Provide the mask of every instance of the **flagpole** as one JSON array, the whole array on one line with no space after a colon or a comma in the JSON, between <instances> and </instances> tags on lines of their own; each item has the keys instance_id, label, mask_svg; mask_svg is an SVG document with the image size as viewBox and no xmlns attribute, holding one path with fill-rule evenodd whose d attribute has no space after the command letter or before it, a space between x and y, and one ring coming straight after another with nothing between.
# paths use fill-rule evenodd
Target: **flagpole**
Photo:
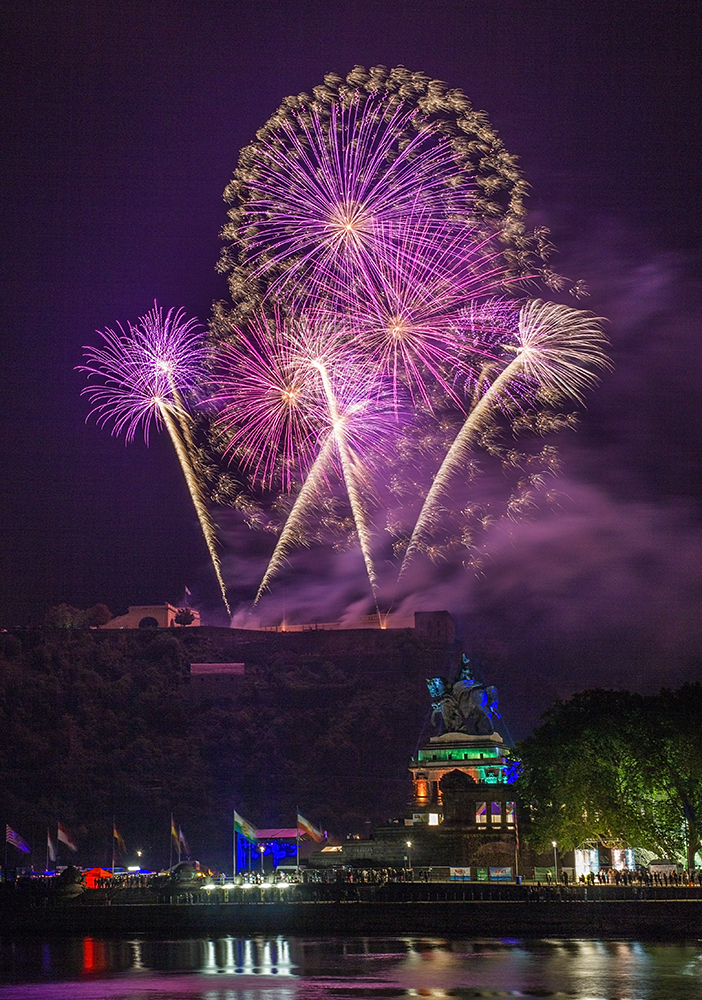
<instances>
[{"instance_id":1,"label":"flagpole","mask_svg":"<svg viewBox=\"0 0 702 1000\"><path fill-rule=\"evenodd\" d=\"M299 818L299 808L296 808L296 866L299 873L299 863L300 859L299 852L300 841Z\"/></svg>"},{"instance_id":2,"label":"flagpole","mask_svg":"<svg viewBox=\"0 0 702 1000\"><path fill-rule=\"evenodd\" d=\"M169 843L169 870L172 870L173 866L172 862L173 860L173 837L172 833L174 828L173 815L171 811L170 818Z\"/></svg>"},{"instance_id":3,"label":"flagpole","mask_svg":"<svg viewBox=\"0 0 702 1000\"><path fill-rule=\"evenodd\" d=\"M234 879L238 874L237 869L237 857L238 853L237 849L238 845L238 836L235 825L233 828L233 875Z\"/></svg>"},{"instance_id":4,"label":"flagpole","mask_svg":"<svg viewBox=\"0 0 702 1000\"><path fill-rule=\"evenodd\" d=\"M115 822L115 816L113 812L113 819L112 842L112 873L114 878L115 866L116 855L115 844L115 829L116 831Z\"/></svg>"}]
</instances>

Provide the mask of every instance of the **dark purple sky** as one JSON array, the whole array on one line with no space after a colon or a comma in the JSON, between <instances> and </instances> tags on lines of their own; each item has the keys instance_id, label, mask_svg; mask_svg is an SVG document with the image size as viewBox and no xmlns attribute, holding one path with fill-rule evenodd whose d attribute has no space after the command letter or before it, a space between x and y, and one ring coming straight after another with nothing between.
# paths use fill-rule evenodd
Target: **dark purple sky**
<instances>
[{"instance_id":1,"label":"dark purple sky","mask_svg":"<svg viewBox=\"0 0 702 1000\"><path fill-rule=\"evenodd\" d=\"M609 317L616 369L592 398L578 435L565 442L562 488L569 498L563 516L525 524L508 544L495 537L492 567L482 581L466 583L460 605L489 644L507 643L508 658L532 654L571 675L583 648L598 648L591 676L601 683L620 662L638 662L650 676L654 663L688 664L699 646L702 555L700 452L700 156L699 1L434 0L374 3L288 2L30 1L3 5L2 72L3 199L2 396L0 439L0 623L41 621L47 607L64 600L82 607L103 600L117 613L128 604L180 599L185 583L213 608L218 597L202 540L167 438L128 447L85 422L84 377L73 370L95 329L138 317L157 299L206 319L213 299L227 297L225 282L214 270L225 211L221 196L242 147L285 95L311 89L329 69L345 74L354 64L404 64L463 88L475 106L485 109L532 184L532 221L549 225L561 252L556 266L591 285L590 309Z\"/></svg>"}]
</instances>

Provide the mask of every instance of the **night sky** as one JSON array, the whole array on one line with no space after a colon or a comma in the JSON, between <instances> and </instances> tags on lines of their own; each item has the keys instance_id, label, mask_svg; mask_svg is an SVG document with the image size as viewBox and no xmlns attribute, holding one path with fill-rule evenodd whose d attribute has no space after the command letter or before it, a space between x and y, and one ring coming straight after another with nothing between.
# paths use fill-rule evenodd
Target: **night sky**
<instances>
[{"instance_id":1,"label":"night sky","mask_svg":"<svg viewBox=\"0 0 702 1000\"><path fill-rule=\"evenodd\" d=\"M547 686L555 694L596 684L660 685L695 675L702 636L702 479L700 467L700 156L699 1L429 0L425 2L167 2L40 2L4 5L2 48L3 241L0 545L0 625L41 623L48 607L63 601L83 607L102 601L119 614L130 604L180 601L186 584L212 623L219 623L216 582L170 443L164 435L128 446L85 421L89 406L80 396L82 347L97 340L94 330L136 318L158 301L207 320L213 299L228 299L225 279L214 272L226 213L222 195L240 151L286 95L312 89L329 70L345 75L355 64L404 65L461 88L488 115L532 184L530 224L548 225L558 248L557 269L587 281L593 295L582 305L607 318L615 369L590 398L578 432L561 441L563 511L522 524L509 539L496 531L485 576L421 585L417 606L447 607L458 615L464 636L491 656L496 675ZM237 576L231 554L224 553L225 573Z\"/></svg>"}]
</instances>

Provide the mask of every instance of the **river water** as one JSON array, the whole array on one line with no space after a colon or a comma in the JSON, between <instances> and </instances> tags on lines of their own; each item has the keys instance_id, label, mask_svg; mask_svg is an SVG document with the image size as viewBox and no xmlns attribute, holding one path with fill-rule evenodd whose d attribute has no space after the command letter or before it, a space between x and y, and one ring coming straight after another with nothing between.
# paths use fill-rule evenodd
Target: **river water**
<instances>
[{"instance_id":1,"label":"river water","mask_svg":"<svg viewBox=\"0 0 702 1000\"><path fill-rule=\"evenodd\" d=\"M452 998L508 997L565 998L587 1000L702 1000L702 942L664 943L582 940L455 939L416 937L240 937L160 938L138 936L116 938L0 937L0 1000L320 1000L384 1000L409 997Z\"/></svg>"}]
</instances>

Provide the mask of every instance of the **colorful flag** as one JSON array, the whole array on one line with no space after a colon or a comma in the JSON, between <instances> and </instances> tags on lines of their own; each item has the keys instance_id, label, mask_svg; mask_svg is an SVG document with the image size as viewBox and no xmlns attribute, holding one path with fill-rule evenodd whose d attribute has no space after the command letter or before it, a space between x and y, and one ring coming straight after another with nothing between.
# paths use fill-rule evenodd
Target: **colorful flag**
<instances>
[{"instance_id":1,"label":"colorful flag","mask_svg":"<svg viewBox=\"0 0 702 1000\"><path fill-rule=\"evenodd\" d=\"M52 840L49 829L47 827L47 849L48 859L54 862L56 861L56 843Z\"/></svg>"},{"instance_id":2,"label":"colorful flag","mask_svg":"<svg viewBox=\"0 0 702 1000\"><path fill-rule=\"evenodd\" d=\"M116 842L117 849L123 854L127 852L125 842L123 838L117 829L113 821L113 837Z\"/></svg>"},{"instance_id":3,"label":"colorful flag","mask_svg":"<svg viewBox=\"0 0 702 1000\"><path fill-rule=\"evenodd\" d=\"M298 812L297 815L297 825L298 835L307 835L316 842L321 842L325 839L323 831L315 827L314 825Z\"/></svg>"},{"instance_id":4,"label":"colorful flag","mask_svg":"<svg viewBox=\"0 0 702 1000\"><path fill-rule=\"evenodd\" d=\"M257 830L245 819L234 810L234 828L236 832L249 841L255 841L258 836Z\"/></svg>"},{"instance_id":5,"label":"colorful flag","mask_svg":"<svg viewBox=\"0 0 702 1000\"><path fill-rule=\"evenodd\" d=\"M20 835L7 824L6 825L6 842L11 844L20 851L24 853L30 853L30 848L29 846Z\"/></svg>"},{"instance_id":6,"label":"colorful flag","mask_svg":"<svg viewBox=\"0 0 702 1000\"><path fill-rule=\"evenodd\" d=\"M58 825L57 838L58 842L64 843L68 848L74 852L76 852L78 848L70 831L59 822Z\"/></svg>"},{"instance_id":7,"label":"colorful flag","mask_svg":"<svg viewBox=\"0 0 702 1000\"><path fill-rule=\"evenodd\" d=\"M179 840L178 833L175 826L173 816L171 813L171 836L177 849L180 843Z\"/></svg>"},{"instance_id":8,"label":"colorful flag","mask_svg":"<svg viewBox=\"0 0 702 1000\"><path fill-rule=\"evenodd\" d=\"M182 827L178 827L178 839L184 853L189 857L190 853L189 847L182 831Z\"/></svg>"}]
</instances>

